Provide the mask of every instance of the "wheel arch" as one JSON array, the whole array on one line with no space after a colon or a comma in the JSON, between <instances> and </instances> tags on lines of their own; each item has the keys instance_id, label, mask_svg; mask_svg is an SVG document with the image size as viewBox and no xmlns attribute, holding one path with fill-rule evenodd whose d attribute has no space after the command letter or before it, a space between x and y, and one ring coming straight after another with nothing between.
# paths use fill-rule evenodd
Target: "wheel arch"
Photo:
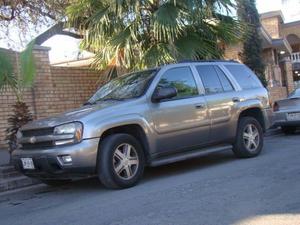
<instances>
[{"instance_id":1,"label":"wheel arch","mask_svg":"<svg viewBox=\"0 0 300 225\"><path fill-rule=\"evenodd\" d=\"M260 124L264 132L266 131L266 126L263 112L261 108L257 106L255 107L248 108L243 110L239 113L238 122L239 124L240 119L243 117L251 117L256 119Z\"/></svg>"},{"instance_id":2,"label":"wheel arch","mask_svg":"<svg viewBox=\"0 0 300 225\"><path fill-rule=\"evenodd\" d=\"M137 139L141 145L142 146L146 162L146 164L148 164L150 157L150 147L149 142L147 137L146 132L140 124L136 123L131 123L133 124L128 124L120 125L108 128L109 129L104 130L100 137L99 143L98 146L98 155L100 150L101 152L100 145L101 141L103 141L107 136L120 133L123 133L131 135Z\"/></svg>"}]
</instances>

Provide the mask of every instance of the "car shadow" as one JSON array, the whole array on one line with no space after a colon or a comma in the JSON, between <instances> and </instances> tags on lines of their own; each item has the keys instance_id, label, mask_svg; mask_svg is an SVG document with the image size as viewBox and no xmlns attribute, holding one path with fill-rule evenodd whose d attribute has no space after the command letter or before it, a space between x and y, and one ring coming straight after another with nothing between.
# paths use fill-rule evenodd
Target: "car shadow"
<instances>
[{"instance_id":1,"label":"car shadow","mask_svg":"<svg viewBox=\"0 0 300 225\"><path fill-rule=\"evenodd\" d=\"M184 174L187 173L191 173L195 171L227 163L228 163L237 159L235 157L231 151L225 151L223 152L215 153L205 156L188 160L178 162L166 165L155 167L146 167L144 173L143 177L141 181L138 186L145 185L150 182ZM91 192L92 191L113 191L106 188L102 185L96 176L92 178L74 181L65 185L58 187L45 186L38 194L48 193L51 192L69 190L82 192L83 191Z\"/></svg>"}]
</instances>

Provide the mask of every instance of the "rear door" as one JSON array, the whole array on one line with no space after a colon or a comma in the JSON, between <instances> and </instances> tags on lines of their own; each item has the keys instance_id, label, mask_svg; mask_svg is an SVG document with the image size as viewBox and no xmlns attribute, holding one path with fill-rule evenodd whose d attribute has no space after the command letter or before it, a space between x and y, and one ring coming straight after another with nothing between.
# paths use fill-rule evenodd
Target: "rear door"
<instances>
[{"instance_id":1,"label":"rear door","mask_svg":"<svg viewBox=\"0 0 300 225\"><path fill-rule=\"evenodd\" d=\"M205 96L208 108L209 115L211 119L211 135L210 139L211 143L217 143L224 142L232 140L235 136L236 123L232 120L236 110L237 110L236 105L240 100L237 95L237 93L234 86L223 70L219 66L210 64L208 65L197 65L195 66L203 84L205 91Z\"/></svg>"}]
</instances>

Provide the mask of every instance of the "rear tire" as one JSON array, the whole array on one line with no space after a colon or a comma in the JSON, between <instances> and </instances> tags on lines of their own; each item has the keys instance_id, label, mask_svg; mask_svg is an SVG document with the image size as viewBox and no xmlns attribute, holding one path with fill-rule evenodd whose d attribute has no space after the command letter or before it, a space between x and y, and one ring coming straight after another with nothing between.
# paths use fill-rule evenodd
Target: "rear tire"
<instances>
[{"instance_id":1,"label":"rear tire","mask_svg":"<svg viewBox=\"0 0 300 225\"><path fill-rule=\"evenodd\" d=\"M246 158L255 157L260 154L261 151L263 147L263 132L262 128L260 124L255 118L251 117L242 117L239 121L236 138L233 149L234 154L239 158Z\"/></svg>"},{"instance_id":2,"label":"rear tire","mask_svg":"<svg viewBox=\"0 0 300 225\"><path fill-rule=\"evenodd\" d=\"M143 151L142 147L138 141L132 136L127 134L114 134L105 138L100 144L98 156L97 166L97 170L99 179L104 186L108 188L118 189L119 188L128 188L133 186L137 184L141 178L143 174L145 164L145 160Z\"/></svg>"},{"instance_id":3,"label":"rear tire","mask_svg":"<svg viewBox=\"0 0 300 225\"><path fill-rule=\"evenodd\" d=\"M288 126L282 126L281 129L283 133L287 135L294 134L296 131L296 127Z\"/></svg>"}]
</instances>

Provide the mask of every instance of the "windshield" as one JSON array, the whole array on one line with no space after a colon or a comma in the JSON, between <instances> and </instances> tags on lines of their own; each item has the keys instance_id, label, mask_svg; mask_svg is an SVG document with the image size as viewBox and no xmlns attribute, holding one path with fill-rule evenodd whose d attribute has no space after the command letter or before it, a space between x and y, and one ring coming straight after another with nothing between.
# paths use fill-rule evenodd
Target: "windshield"
<instances>
[{"instance_id":1,"label":"windshield","mask_svg":"<svg viewBox=\"0 0 300 225\"><path fill-rule=\"evenodd\" d=\"M109 82L103 86L89 99L88 103L93 104L99 101L112 100L121 100L139 97L144 94L150 83L150 82L156 73L158 69L152 69L154 70L149 70L137 72L125 75L117 78Z\"/></svg>"},{"instance_id":2,"label":"windshield","mask_svg":"<svg viewBox=\"0 0 300 225\"><path fill-rule=\"evenodd\" d=\"M295 90L287 97L290 98L296 98L300 97L300 88L299 88Z\"/></svg>"}]
</instances>

